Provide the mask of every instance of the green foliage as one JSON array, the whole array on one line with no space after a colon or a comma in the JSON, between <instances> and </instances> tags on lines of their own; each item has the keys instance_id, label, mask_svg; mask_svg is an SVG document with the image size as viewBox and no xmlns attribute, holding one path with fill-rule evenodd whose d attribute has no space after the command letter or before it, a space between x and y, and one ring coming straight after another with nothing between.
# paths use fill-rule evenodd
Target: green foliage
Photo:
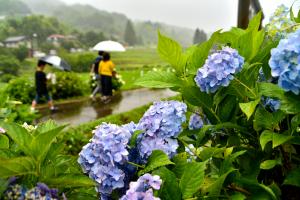
<instances>
[{"instance_id":1,"label":"green foliage","mask_svg":"<svg viewBox=\"0 0 300 200\"><path fill-rule=\"evenodd\" d=\"M6 88L6 92L12 99L20 101L25 104L31 103L35 95L35 89L33 84L33 80L31 80L25 77L18 77L20 78L13 79L10 81Z\"/></svg>"},{"instance_id":2,"label":"green foliage","mask_svg":"<svg viewBox=\"0 0 300 200\"><path fill-rule=\"evenodd\" d=\"M95 184L88 178L80 173L79 165L74 165L74 158L71 156L63 155L60 141L57 140L57 136L60 135L64 126L58 126L55 122L51 121L41 124L34 130L28 130L14 123L0 122L0 126L4 128L8 137L10 138L11 147L9 149L9 153L0 154L0 178L18 177L18 181L24 184L31 186L36 185L36 183L41 182L45 183L49 186L58 188L61 192L70 190L70 188L91 187Z\"/></svg>"},{"instance_id":3,"label":"green foliage","mask_svg":"<svg viewBox=\"0 0 300 200\"><path fill-rule=\"evenodd\" d=\"M10 56L0 55L0 70L1 74L8 74L17 75L20 67L20 64L18 60L13 57Z\"/></svg>"},{"instance_id":4,"label":"green foliage","mask_svg":"<svg viewBox=\"0 0 300 200\"><path fill-rule=\"evenodd\" d=\"M77 54L62 54L62 56L72 67L72 71L79 72L89 72L94 61L97 56L95 53L81 53Z\"/></svg>"},{"instance_id":5,"label":"green foliage","mask_svg":"<svg viewBox=\"0 0 300 200\"><path fill-rule=\"evenodd\" d=\"M164 166L172 164L174 164L174 163L170 161L168 157L163 151L159 150L154 150L148 159L147 164L143 170L139 171L139 175L141 175L154 170L155 169Z\"/></svg>"},{"instance_id":6,"label":"green foliage","mask_svg":"<svg viewBox=\"0 0 300 200\"><path fill-rule=\"evenodd\" d=\"M56 75L56 83L54 84L49 83L49 90L51 93L53 97L53 99L64 99L72 97L81 96L85 94L89 91L87 83L82 82L80 78L77 74L70 72L57 72Z\"/></svg>"},{"instance_id":7,"label":"green foliage","mask_svg":"<svg viewBox=\"0 0 300 200\"><path fill-rule=\"evenodd\" d=\"M192 112L199 112L206 124L199 130L191 131L185 130L187 125L183 125L184 131L179 135L180 146L178 150L178 154L171 159L174 164L155 169L152 173L167 177L177 183L171 186L176 188L178 183L180 191L176 195L181 194L181 199L280 199L285 197L283 193L294 191L293 187L300 187L298 179L300 163L299 154L300 137L299 133L300 117L299 96L290 92L286 92L273 82L259 80L259 70L263 71L268 80L271 75L268 63L271 49L277 46L278 42L269 38L263 29L259 30L261 18L261 12L251 20L247 30L234 28L226 32L216 31L209 40L199 45L190 47L184 52L177 42L159 33L158 51L161 57L173 67L175 71L171 79L168 73L150 73L138 80L136 84L152 88L171 88L182 94L182 99L188 106L188 110ZM220 88L217 92L208 94L200 91L193 79L197 71L204 63L209 54L220 49L224 46L229 46L238 50L239 54L246 58L242 71L235 75L228 86ZM265 105L261 98L273 98L280 101L280 108L274 112ZM167 192L173 192L169 181L164 186L164 177L162 188L159 192L160 197L169 198ZM191 153L184 153L185 148L189 149L191 144L195 145Z\"/></svg>"}]
</instances>

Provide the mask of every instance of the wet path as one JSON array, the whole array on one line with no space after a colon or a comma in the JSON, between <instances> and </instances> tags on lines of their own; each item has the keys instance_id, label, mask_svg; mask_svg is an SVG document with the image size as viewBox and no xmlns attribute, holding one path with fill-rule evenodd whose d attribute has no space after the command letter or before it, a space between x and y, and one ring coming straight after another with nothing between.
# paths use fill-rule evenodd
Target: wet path
<instances>
[{"instance_id":1,"label":"wet path","mask_svg":"<svg viewBox=\"0 0 300 200\"><path fill-rule=\"evenodd\" d=\"M158 100L162 98L166 98L171 97L176 95L176 93L169 90L154 90L143 88L144 89L139 89L121 92L116 94L111 102L107 104L103 104L98 98L94 103L88 99L84 99L73 101L66 103L58 104L57 106L59 110L55 113L51 113L46 109L41 109L40 111L42 116L39 121L44 121L50 119L54 120L60 124L70 124L70 126L74 126L113 114L122 113Z\"/></svg>"}]
</instances>

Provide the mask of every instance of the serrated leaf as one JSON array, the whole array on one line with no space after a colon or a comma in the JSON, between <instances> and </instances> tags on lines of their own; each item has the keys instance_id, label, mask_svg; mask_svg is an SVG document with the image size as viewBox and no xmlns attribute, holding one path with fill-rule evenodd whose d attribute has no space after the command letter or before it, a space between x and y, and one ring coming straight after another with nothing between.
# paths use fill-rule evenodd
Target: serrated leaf
<instances>
[{"instance_id":1,"label":"serrated leaf","mask_svg":"<svg viewBox=\"0 0 300 200\"><path fill-rule=\"evenodd\" d=\"M300 178L299 180L300 174L300 168L298 168L294 170L290 172L289 172L284 181L283 185L291 185L295 186L300 187Z\"/></svg>"},{"instance_id":2,"label":"serrated leaf","mask_svg":"<svg viewBox=\"0 0 300 200\"><path fill-rule=\"evenodd\" d=\"M67 174L65 175L61 175L60 177L56 178L50 178L42 181L46 182L48 186L53 187L92 187L96 185L89 177L79 174Z\"/></svg>"},{"instance_id":3,"label":"serrated leaf","mask_svg":"<svg viewBox=\"0 0 300 200\"><path fill-rule=\"evenodd\" d=\"M246 114L248 121L254 112L256 107L260 101L260 99L256 99L258 100L248 102L246 103L239 103L239 105L243 113Z\"/></svg>"},{"instance_id":4,"label":"serrated leaf","mask_svg":"<svg viewBox=\"0 0 300 200\"><path fill-rule=\"evenodd\" d=\"M267 160L263 161L260 165L260 168L266 170L274 168L276 165L281 165L282 163L280 159L275 159L277 160Z\"/></svg>"},{"instance_id":5,"label":"serrated leaf","mask_svg":"<svg viewBox=\"0 0 300 200\"><path fill-rule=\"evenodd\" d=\"M142 133L144 132L140 130L136 130L138 131L134 131L134 132L131 138L130 139L130 143L129 141L130 147L135 147L136 145L136 141L138 136Z\"/></svg>"},{"instance_id":6,"label":"serrated leaf","mask_svg":"<svg viewBox=\"0 0 300 200\"><path fill-rule=\"evenodd\" d=\"M204 191L204 193L208 193L208 196L219 196L220 193L224 182L226 178L231 172L235 171L235 169L231 169L225 173L218 178L214 181L209 184L210 185L205 186L203 193Z\"/></svg>"},{"instance_id":7,"label":"serrated leaf","mask_svg":"<svg viewBox=\"0 0 300 200\"><path fill-rule=\"evenodd\" d=\"M183 174L187 164L187 160L188 158L186 153L182 153L175 155L172 160L175 164L175 166L173 170L178 178L182 178L181 177Z\"/></svg>"},{"instance_id":8,"label":"serrated leaf","mask_svg":"<svg viewBox=\"0 0 300 200\"><path fill-rule=\"evenodd\" d=\"M279 130L279 124L286 116L283 112L279 111L271 113L266 110L263 108L260 107L256 109L256 110L253 122L253 126L256 131L259 131L263 129L274 130Z\"/></svg>"},{"instance_id":9,"label":"serrated leaf","mask_svg":"<svg viewBox=\"0 0 300 200\"><path fill-rule=\"evenodd\" d=\"M0 178L8 178L14 176L20 176L24 175L35 174L35 162L32 158L28 157L14 157L16 158L6 159L0 159Z\"/></svg>"},{"instance_id":10,"label":"serrated leaf","mask_svg":"<svg viewBox=\"0 0 300 200\"><path fill-rule=\"evenodd\" d=\"M66 127L64 126L60 126L46 132L40 133L35 136L29 144L32 154L35 158L37 161L42 162L47 154L51 146L55 140L58 135L62 133L60 132Z\"/></svg>"},{"instance_id":11,"label":"serrated leaf","mask_svg":"<svg viewBox=\"0 0 300 200\"><path fill-rule=\"evenodd\" d=\"M168 157L163 151L159 150L154 150L148 159L146 166L143 170L139 171L139 173L137 174L141 175L146 173L152 171L157 168L160 167L172 164L173 165L174 163L170 161Z\"/></svg>"},{"instance_id":12,"label":"serrated leaf","mask_svg":"<svg viewBox=\"0 0 300 200\"><path fill-rule=\"evenodd\" d=\"M272 131L265 130L261 135L260 138L260 143L263 150L264 150L265 145L269 142L272 141L272 148L276 148L276 147L289 141L293 139L294 138L293 136L281 134L272 132Z\"/></svg>"},{"instance_id":13,"label":"serrated leaf","mask_svg":"<svg viewBox=\"0 0 300 200\"><path fill-rule=\"evenodd\" d=\"M138 79L135 83L137 85L145 87L154 88L162 88L181 87L182 85L182 80L175 75L174 73L170 72L155 72L151 71L146 74Z\"/></svg>"},{"instance_id":14,"label":"serrated leaf","mask_svg":"<svg viewBox=\"0 0 300 200\"><path fill-rule=\"evenodd\" d=\"M209 40L200 44L194 48L194 51L190 59L188 67L190 75L191 74L196 74L197 70L203 66L209 54L211 48L218 38L220 34L220 30L213 33Z\"/></svg>"},{"instance_id":15,"label":"serrated leaf","mask_svg":"<svg viewBox=\"0 0 300 200\"><path fill-rule=\"evenodd\" d=\"M212 157L223 158L223 153L225 149L225 148L209 147L208 147L201 151L201 152L199 156L203 161L204 161L211 158Z\"/></svg>"},{"instance_id":16,"label":"serrated leaf","mask_svg":"<svg viewBox=\"0 0 300 200\"><path fill-rule=\"evenodd\" d=\"M28 146L33 139L33 138L28 131L24 128L17 124L12 123L8 123L0 122L0 126L4 128L6 130L6 134L11 138L26 155L32 155L32 151L31 150Z\"/></svg>"},{"instance_id":17,"label":"serrated leaf","mask_svg":"<svg viewBox=\"0 0 300 200\"><path fill-rule=\"evenodd\" d=\"M204 180L204 176L207 162L192 162L187 164L184 172L182 176L180 181L179 186L181 188L182 196L183 199L191 198L197 191L199 191Z\"/></svg>"},{"instance_id":18,"label":"serrated leaf","mask_svg":"<svg viewBox=\"0 0 300 200\"><path fill-rule=\"evenodd\" d=\"M159 54L162 59L171 64L171 66L175 69L177 73L182 74L186 65L187 59L187 57L183 54L182 49L182 47L175 41L163 35L159 32L158 33L158 44L157 49Z\"/></svg>"},{"instance_id":19,"label":"serrated leaf","mask_svg":"<svg viewBox=\"0 0 300 200\"><path fill-rule=\"evenodd\" d=\"M160 198L166 200L181 200L181 191L178 184L177 179L174 173L166 168L164 167L162 167L157 170L154 171L153 174L160 176L163 182L159 191L158 190L159 196Z\"/></svg>"},{"instance_id":20,"label":"serrated leaf","mask_svg":"<svg viewBox=\"0 0 300 200\"><path fill-rule=\"evenodd\" d=\"M8 149L9 147L9 138L5 135L0 133L0 149Z\"/></svg>"}]
</instances>

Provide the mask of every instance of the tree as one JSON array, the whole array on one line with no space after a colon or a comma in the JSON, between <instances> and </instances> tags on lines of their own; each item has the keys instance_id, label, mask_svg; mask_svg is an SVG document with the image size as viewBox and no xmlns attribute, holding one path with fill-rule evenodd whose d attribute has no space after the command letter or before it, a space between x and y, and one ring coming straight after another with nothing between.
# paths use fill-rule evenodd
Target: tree
<instances>
[{"instance_id":1,"label":"tree","mask_svg":"<svg viewBox=\"0 0 300 200\"><path fill-rule=\"evenodd\" d=\"M207 38L206 33L202 30L200 30L197 28L194 35L193 42L195 44L201 43L207 40Z\"/></svg>"},{"instance_id":2,"label":"tree","mask_svg":"<svg viewBox=\"0 0 300 200\"><path fill-rule=\"evenodd\" d=\"M126 42L131 46L138 44L137 43L137 39L136 35L132 22L129 20L128 19L127 24L125 30L124 38L125 42Z\"/></svg>"}]
</instances>

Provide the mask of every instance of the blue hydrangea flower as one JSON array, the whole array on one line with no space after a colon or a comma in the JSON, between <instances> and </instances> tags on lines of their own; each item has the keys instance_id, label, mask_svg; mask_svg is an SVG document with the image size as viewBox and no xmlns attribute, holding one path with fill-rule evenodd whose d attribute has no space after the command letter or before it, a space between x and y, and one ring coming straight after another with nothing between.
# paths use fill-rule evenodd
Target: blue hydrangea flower
<instances>
[{"instance_id":1,"label":"blue hydrangea flower","mask_svg":"<svg viewBox=\"0 0 300 200\"><path fill-rule=\"evenodd\" d=\"M158 200L161 198L154 197L152 189L159 190L161 185L162 181L159 176L155 175L153 176L150 174L145 174L138 179L137 182L132 182L131 181L129 190L127 190L126 194L120 199L123 200Z\"/></svg>"},{"instance_id":2,"label":"blue hydrangea flower","mask_svg":"<svg viewBox=\"0 0 300 200\"><path fill-rule=\"evenodd\" d=\"M185 114L187 110L186 104L176 101L160 101L155 103L148 109L140 120L137 127L138 130L144 130L145 135L153 136L154 135L162 137L177 137L182 130L181 123L185 122L186 118Z\"/></svg>"},{"instance_id":3,"label":"blue hydrangea flower","mask_svg":"<svg viewBox=\"0 0 300 200\"><path fill-rule=\"evenodd\" d=\"M300 89L300 33L300 29L295 32L288 35L286 39L280 40L279 45L271 50L271 57L269 61L269 64L271 68L271 73L273 77L278 77L278 85L286 91L291 91L298 96Z\"/></svg>"},{"instance_id":4,"label":"blue hydrangea flower","mask_svg":"<svg viewBox=\"0 0 300 200\"><path fill-rule=\"evenodd\" d=\"M195 130L199 129L203 127L204 123L200 115L199 114L195 114L195 113L191 115L189 121L189 129L191 130Z\"/></svg>"},{"instance_id":5,"label":"blue hydrangea flower","mask_svg":"<svg viewBox=\"0 0 300 200\"><path fill-rule=\"evenodd\" d=\"M154 150L162 150L171 157L175 153L178 146L177 141L172 138L176 138L182 130L182 123L185 122L186 118L185 114L187 110L186 104L176 101L159 101L161 102L156 102L146 111L144 115L140 120L137 126L137 130L141 130L144 132L139 135L137 142L138 150L139 148L141 158L145 161L152 152Z\"/></svg>"},{"instance_id":6,"label":"blue hydrangea flower","mask_svg":"<svg viewBox=\"0 0 300 200\"><path fill-rule=\"evenodd\" d=\"M173 157L176 153L177 148L179 147L178 143L176 139L168 138L163 138L155 136L142 136L144 137L140 138L138 147L140 155L141 156L143 161L145 162L146 160L151 154L154 150L161 150L165 152L169 157Z\"/></svg>"},{"instance_id":7,"label":"blue hydrangea flower","mask_svg":"<svg viewBox=\"0 0 300 200\"><path fill-rule=\"evenodd\" d=\"M222 86L229 86L230 81L234 79L233 75L241 71L242 67L244 63L244 58L240 56L236 50L229 47L223 47L222 50L216 52L209 56L202 68L199 68L196 76L194 80L202 92L211 93L215 92Z\"/></svg>"},{"instance_id":8,"label":"blue hydrangea flower","mask_svg":"<svg viewBox=\"0 0 300 200\"><path fill-rule=\"evenodd\" d=\"M124 165L128 160L128 154L127 145L131 136L131 132L125 127L120 127L116 125L104 123L97 127L95 131L93 131L94 135L90 142L86 145L83 148L79 155L78 163L80 164L84 172L88 174L90 178L91 178L98 183L97 190L102 196L109 195L115 189L124 187L124 180L125 174L123 170L121 170L119 166Z\"/></svg>"},{"instance_id":9,"label":"blue hydrangea flower","mask_svg":"<svg viewBox=\"0 0 300 200\"><path fill-rule=\"evenodd\" d=\"M281 106L280 100L278 100L268 97L262 97L261 99L264 106L264 107L269 109L273 112L275 112L280 109L280 104Z\"/></svg>"}]
</instances>

